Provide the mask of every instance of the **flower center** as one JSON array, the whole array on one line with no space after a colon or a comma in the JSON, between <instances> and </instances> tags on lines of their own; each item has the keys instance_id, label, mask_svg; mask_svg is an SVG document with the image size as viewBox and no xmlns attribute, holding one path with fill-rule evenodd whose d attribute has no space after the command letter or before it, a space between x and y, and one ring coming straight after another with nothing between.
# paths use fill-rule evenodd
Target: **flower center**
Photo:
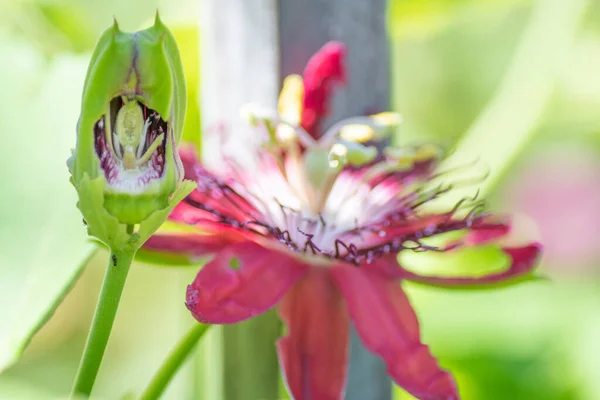
<instances>
[{"instance_id":1,"label":"flower center","mask_svg":"<svg viewBox=\"0 0 600 400\"><path fill-rule=\"evenodd\" d=\"M432 215L419 215L418 208L450 191L457 183L445 185L436 181L447 173L432 174L440 157L439 147L428 145L400 148L384 146L385 139L400 118L384 114L367 117L355 117L335 124L316 140L302 129L256 108L246 108L244 113L252 124L264 127L268 140L256 154L258 166L243 168L234 158L226 157L228 168L218 177L198 165L194 173L200 195L186 198L187 204L210 213L190 221L184 215L182 219L192 224L208 220L275 239L295 252L312 254L331 259L338 259L357 265L372 262L380 257L406 249L444 251L460 244L455 243L442 247L433 246L427 238L438 234L468 228L480 215L476 197L459 201L454 208L442 214Z\"/></svg>"},{"instance_id":2,"label":"flower center","mask_svg":"<svg viewBox=\"0 0 600 400\"><path fill-rule=\"evenodd\" d=\"M404 175L396 170L386 174L379 172L386 162L376 163L360 168L346 168L333 175L333 179L319 208L314 208L314 187L308 183L304 174L303 157L287 157L283 168L278 162L278 158L268 155L263 158L261 166L255 170L238 169L226 183L200 167L196 171L199 192L204 194L196 199L192 196L186 200L189 205L210 212L213 221L274 238L295 252L318 255L330 259L339 259L353 264L370 263L383 255L409 248L416 250L437 250L422 243L421 239L446 231L462 229L474 215L464 220L452 221L453 211L443 218L448 221L423 222L415 213L416 208L448 190L440 187L432 191L409 191L405 185L419 177L418 169L430 170L431 160L420 162Z\"/></svg>"},{"instance_id":3,"label":"flower center","mask_svg":"<svg viewBox=\"0 0 600 400\"><path fill-rule=\"evenodd\" d=\"M147 185L153 180L160 179L163 175L165 162L166 133L170 127L161 117L158 112L147 107L135 100L116 98L111 101L105 115L97 121L94 128L95 140L95 149L108 184L117 192L142 192Z\"/></svg>"}]
</instances>

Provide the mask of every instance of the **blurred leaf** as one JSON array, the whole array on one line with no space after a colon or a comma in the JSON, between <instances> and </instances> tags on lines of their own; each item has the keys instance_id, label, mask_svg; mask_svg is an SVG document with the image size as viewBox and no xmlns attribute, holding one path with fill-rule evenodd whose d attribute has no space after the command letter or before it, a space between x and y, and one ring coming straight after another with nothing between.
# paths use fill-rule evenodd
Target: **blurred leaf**
<instances>
[{"instance_id":1,"label":"blurred leaf","mask_svg":"<svg viewBox=\"0 0 600 400\"><path fill-rule=\"evenodd\" d=\"M535 131L552 93L560 72L566 61L583 15L589 0L574 0L567 2L558 2L551 0L538 0L520 44L504 79L493 98L458 145L456 151L442 163L440 170L447 170L478 157L492 172L481 187L483 196L496 183L504 171ZM432 204L445 207L473 193L473 187L465 187L454 191L448 196L444 196L443 203ZM541 47L542 42L550 44Z\"/></svg>"},{"instance_id":2,"label":"blurred leaf","mask_svg":"<svg viewBox=\"0 0 600 400\"><path fill-rule=\"evenodd\" d=\"M81 51L87 50L94 45L95 33L91 30L90 25L81 22L82 11L78 6L63 4L59 5L49 4L41 4L29 1L16 1L9 4L8 10L0 15L0 25L12 34L26 40L47 56L52 56L61 52L74 50Z\"/></svg>"},{"instance_id":3,"label":"blurred leaf","mask_svg":"<svg viewBox=\"0 0 600 400\"><path fill-rule=\"evenodd\" d=\"M0 100L0 130L3 134L2 154L0 158L0 175L3 187L3 195L0 202L0 322L0 372L17 359L33 335L53 312L78 275L95 246L87 240L81 217L75 206L76 200L75 190L70 183L65 161L75 140L75 127L79 110L81 87L87 65L87 57L65 57L55 60L46 72L40 55L24 43L14 47L0 42L0 51L12 62L0 65L0 84L4 95Z\"/></svg>"},{"instance_id":4,"label":"blurred leaf","mask_svg":"<svg viewBox=\"0 0 600 400\"><path fill-rule=\"evenodd\" d=\"M457 13L468 7L474 8L475 7L484 8L488 12L496 12L501 8L509 8L519 3L530 2L530 0L424 0L420 1L392 0L389 4L388 14L389 28L392 37L396 38L408 36L424 36L436 33L439 29L443 28L455 18Z\"/></svg>"},{"instance_id":5,"label":"blurred leaf","mask_svg":"<svg viewBox=\"0 0 600 400\"><path fill-rule=\"evenodd\" d=\"M17 379L5 376L0 376L0 394L2 399L20 400L43 399L54 398L57 394L48 392L48 391L30 384L32 382Z\"/></svg>"},{"instance_id":6,"label":"blurred leaf","mask_svg":"<svg viewBox=\"0 0 600 400\"><path fill-rule=\"evenodd\" d=\"M600 360L598 356L600 353L600 341L598 341L598 332L600 332L600 313L588 313L586 320L582 322L582 328L579 332L575 331L573 335L569 337L565 344L569 349L573 349L570 355L572 359L571 363L573 366L571 370L581 377L584 384L579 387L585 394L583 398L595 399L600 398Z\"/></svg>"},{"instance_id":7,"label":"blurred leaf","mask_svg":"<svg viewBox=\"0 0 600 400\"><path fill-rule=\"evenodd\" d=\"M580 395L580 391L575 390L570 380L555 376L551 368L558 357L563 362L557 355L546 352L542 352L526 357L516 357L508 356L499 351L475 351L460 358L454 358L450 361L443 360L444 367L451 371L458 385L462 399L469 400L497 400L516 399L539 400L563 400L584 399ZM411 400L416 399L397 387L396 400ZM554 355L554 359L549 357Z\"/></svg>"},{"instance_id":8,"label":"blurred leaf","mask_svg":"<svg viewBox=\"0 0 600 400\"><path fill-rule=\"evenodd\" d=\"M85 13L81 3L67 3L61 2L60 4L44 3L39 3L35 4L42 16L46 18L53 28L65 37L70 45L70 48L63 50L70 50L78 52L89 51L94 45L97 39L97 34L90 26L83 17Z\"/></svg>"},{"instance_id":9,"label":"blurred leaf","mask_svg":"<svg viewBox=\"0 0 600 400\"><path fill-rule=\"evenodd\" d=\"M170 253L151 251L144 248L141 248L136 254L135 260L148 264L161 267L194 267L199 268L203 266L205 262L201 259L195 260L190 260L190 258L186 256Z\"/></svg>"},{"instance_id":10,"label":"blurred leaf","mask_svg":"<svg viewBox=\"0 0 600 400\"><path fill-rule=\"evenodd\" d=\"M200 69L199 42L199 33L197 25L173 25L172 30L181 54L186 82L188 100L183 135L183 140L193 144L199 155L201 150L201 137L200 133L201 121L199 101L199 87L200 83L199 74Z\"/></svg>"},{"instance_id":11,"label":"blurred leaf","mask_svg":"<svg viewBox=\"0 0 600 400\"><path fill-rule=\"evenodd\" d=\"M413 37L402 37L394 40L392 49L393 81L392 101L394 109L404 115L404 120L395 139L399 144L406 144L434 142L446 149L451 149L474 121L500 84L529 19L530 7L519 6L495 12L487 12L481 7L468 13L461 13L451 20L447 27L426 38Z\"/></svg>"},{"instance_id":12,"label":"blurred leaf","mask_svg":"<svg viewBox=\"0 0 600 400\"><path fill-rule=\"evenodd\" d=\"M523 399L563 400L582 399L581 394L573 385L568 372L557 375L553 368L557 365L565 365L564 356L552 348L525 356L513 356L504 354L500 351L475 351L452 360L449 368L463 372L457 377L458 384L462 387L462 380L469 380L463 391L464 398L488 400Z\"/></svg>"},{"instance_id":13,"label":"blurred leaf","mask_svg":"<svg viewBox=\"0 0 600 400\"><path fill-rule=\"evenodd\" d=\"M422 323L424 341L432 345L436 354L436 348L442 350L446 356L456 356L476 350L486 349L523 356L533 354L548 348L549 344L560 345L565 341L565 348L572 352L573 331L593 314L597 314L598 295L595 282L561 282L557 280L550 283L518 285L495 291L454 291L433 289L415 285L408 282L403 285L408 293Z\"/></svg>"}]
</instances>

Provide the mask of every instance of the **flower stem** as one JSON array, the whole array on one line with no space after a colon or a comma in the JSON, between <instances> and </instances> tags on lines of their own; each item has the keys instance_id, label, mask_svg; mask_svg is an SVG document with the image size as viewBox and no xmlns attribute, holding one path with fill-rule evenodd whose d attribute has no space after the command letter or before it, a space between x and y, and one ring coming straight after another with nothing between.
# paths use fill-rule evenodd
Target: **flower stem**
<instances>
[{"instance_id":1,"label":"flower stem","mask_svg":"<svg viewBox=\"0 0 600 400\"><path fill-rule=\"evenodd\" d=\"M136 251L117 251L111 252L104 280L96 308L91 327L86 343L73 388L71 397L82 395L89 397L91 393L109 338L123 289L130 266Z\"/></svg>"},{"instance_id":2,"label":"flower stem","mask_svg":"<svg viewBox=\"0 0 600 400\"><path fill-rule=\"evenodd\" d=\"M223 333L223 354L224 366L223 389L223 398L227 400L272 399L279 399L279 370L275 342L281 334L281 323L273 310L252 319L233 325L224 326Z\"/></svg>"},{"instance_id":3,"label":"flower stem","mask_svg":"<svg viewBox=\"0 0 600 400\"><path fill-rule=\"evenodd\" d=\"M150 400L159 399L161 395L183 363L188 357L201 338L207 330L210 325L200 324L196 323L173 349L152 379L150 383L140 397L140 400Z\"/></svg>"}]
</instances>

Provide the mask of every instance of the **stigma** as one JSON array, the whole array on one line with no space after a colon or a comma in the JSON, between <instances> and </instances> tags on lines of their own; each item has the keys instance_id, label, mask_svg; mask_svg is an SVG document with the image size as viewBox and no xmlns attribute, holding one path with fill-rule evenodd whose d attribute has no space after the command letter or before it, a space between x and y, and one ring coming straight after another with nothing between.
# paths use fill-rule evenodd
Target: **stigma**
<instances>
[{"instance_id":1,"label":"stigma","mask_svg":"<svg viewBox=\"0 0 600 400\"><path fill-rule=\"evenodd\" d=\"M138 102L134 100L130 100L125 98L123 106L119 109L116 119L116 124L114 132L105 131L107 142L111 144L110 148L125 170L130 170L137 169L146 164L162 142L164 137L164 133L157 136L147 148L145 147L148 130L150 123L150 118L144 118L144 114L142 108Z\"/></svg>"}]
</instances>

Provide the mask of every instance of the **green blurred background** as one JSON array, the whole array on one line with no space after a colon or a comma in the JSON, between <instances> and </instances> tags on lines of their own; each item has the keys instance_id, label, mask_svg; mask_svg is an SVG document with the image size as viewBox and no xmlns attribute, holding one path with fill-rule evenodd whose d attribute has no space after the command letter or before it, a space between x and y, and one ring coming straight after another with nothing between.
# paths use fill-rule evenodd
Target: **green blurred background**
<instances>
[{"instance_id":1,"label":"green blurred background","mask_svg":"<svg viewBox=\"0 0 600 400\"><path fill-rule=\"evenodd\" d=\"M405 121L398 133L398 141L434 141L450 147L468 133L479 137L468 142L470 156L509 152L515 157L499 160L504 169L489 186L489 202L496 210L516 212L534 222L546 249L540 269L550 280L494 291L451 292L406 285L422 322L424 337L444 366L455 372L464 399L600 400L600 116L600 0L421 0L394 0L389 7L389 28L391 40L394 108L402 113ZM75 0L3 0L0 18L0 133L2 140L0 165L0 364L9 364L23 348L25 339L61 289L55 282L68 280L91 250L75 204L75 191L70 187L65 161L74 142L80 95L87 63L97 37L117 17L122 30L136 30L150 22L157 6L181 46L191 98L185 137L194 141L199 130L198 95L198 0L79 1ZM170 269L136 263L132 270L94 394L111 400L142 389L171 347L193 321L183 306L185 286L196 272L190 269ZM62 398L69 391L94 308L107 254L101 251L94 255L72 291L17 361L0 374L0 399ZM195 356L168 389L165 399L213 398L208 389L218 380L219 359L214 354L219 331L211 328ZM547 8L547 24L532 32L533 14ZM493 120L478 126L491 103L501 109ZM446 257L458 269L469 259ZM513 68L525 70L522 76L507 78ZM533 39L519 55L525 35ZM487 137L482 126L496 133ZM398 390L397 398L410 398Z\"/></svg>"}]
</instances>

